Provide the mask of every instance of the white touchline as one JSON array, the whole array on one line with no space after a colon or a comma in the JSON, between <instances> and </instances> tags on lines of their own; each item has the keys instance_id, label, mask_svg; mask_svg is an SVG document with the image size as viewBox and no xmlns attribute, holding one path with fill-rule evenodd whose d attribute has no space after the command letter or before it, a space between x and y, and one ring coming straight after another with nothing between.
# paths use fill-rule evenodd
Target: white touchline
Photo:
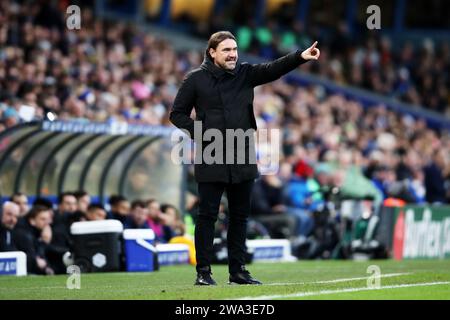
<instances>
[{"instance_id":1,"label":"white touchline","mask_svg":"<svg viewBox=\"0 0 450 320\"><path fill-rule=\"evenodd\" d=\"M310 296L321 295L334 294L364 291L376 290L401 288L410 287L427 286L442 285L450 284L450 281L443 282L418 283L414 284L404 284L396 285L382 286L378 288L374 287L374 288L365 287L355 288L349 288L333 290L326 290L306 292L300 292L291 294L281 295L272 295L258 296L238 298L237 300L270 300L275 299L290 298Z\"/></svg>"},{"instance_id":2,"label":"white touchline","mask_svg":"<svg viewBox=\"0 0 450 320\"><path fill-rule=\"evenodd\" d=\"M368 277L357 277L355 278L346 278L330 280L319 281L307 282L296 282L276 283L270 283L266 285L270 285L275 286L289 285L293 285L312 284L318 284L335 283L353 281L362 280L366 280L370 278ZM380 277L383 278L402 276L406 275L410 275L413 273L394 273L390 274L381 274Z\"/></svg>"}]
</instances>

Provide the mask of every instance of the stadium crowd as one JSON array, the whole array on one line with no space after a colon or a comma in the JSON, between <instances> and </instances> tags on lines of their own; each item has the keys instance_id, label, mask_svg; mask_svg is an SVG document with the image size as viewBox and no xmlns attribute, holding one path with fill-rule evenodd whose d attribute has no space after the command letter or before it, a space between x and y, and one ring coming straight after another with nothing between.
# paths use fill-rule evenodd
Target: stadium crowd
<instances>
[{"instance_id":1,"label":"stadium crowd","mask_svg":"<svg viewBox=\"0 0 450 320\"><path fill-rule=\"evenodd\" d=\"M286 28L279 25L276 20L261 27L244 26L236 30L239 44L248 52L262 56L268 59L273 59L295 49L304 47L314 39L319 39L324 59L319 64L306 66L302 70L316 74L340 84L363 88L403 102L421 106L450 116L450 79L449 75L450 67L450 47L448 42L444 41L437 43L430 38L425 38L420 45L415 45L411 42L394 45L389 37L381 36L377 33L369 34L361 40L355 40L348 31L346 24L342 22L334 33L326 37L322 37L314 29L306 33L301 24L297 23Z\"/></svg>"},{"instance_id":2,"label":"stadium crowd","mask_svg":"<svg viewBox=\"0 0 450 320\"><path fill-rule=\"evenodd\" d=\"M286 5L268 15L259 25L255 17L255 3L249 2L244 5L235 1L235 7L227 12L212 16L207 22L198 22L185 17L192 26L193 31L197 36L206 38L216 30L231 30L237 37L239 47L241 51L273 60L289 52L308 47L314 40L318 40L321 51L321 64L308 64L301 67L302 71L315 74L343 85L349 85L366 89L400 101L416 105L445 114L450 115L450 46L448 41L425 37L420 41L407 40L394 42L392 38L376 30L368 30L365 25L359 25L355 22L354 31L350 30L346 21L342 20L328 23L336 27L323 26L317 22L309 21L306 25L295 19L296 8Z\"/></svg>"},{"instance_id":3,"label":"stadium crowd","mask_svg":"<svg viewBox=\"0 0 450 320\"><path fill-rule=\"evenodd\" d=\"M279 81L256 88L254 106L259 128L282 128L282 153L278 174L260 178L255 186L253 215L270 227L264 217L280 219L295 237L306 237L314 231L313 213L327 203L331 190L337 190L342 198L357 199L371 199L376 207L390 197L399 198L409 203L450 203L450 133L429 128L424 120L394 112L381 105L364 108L360 103L338 95L328 95L321 86L301 87ZM175 52L168 43L130 25L94 19L92 10L82 9L82 29L70 31L66 28L61 10L31 1L20 5L13 1L2 1L0 7L0 132L30 118L82 121L122 122L169 125L168 115L179 85L186 72L201 64L203 52ZM335 44L321 44L321 63L306 63L301 70L321 73L338 82L353 84L442 111L448 109L448 46L434 51L428 44L420 54L407 44L399 53L393 52L388 41L369 38L364 46L358 47L346 40ZM168 241L173 233L184 234L177 207L162 206L155 200L129 202L121 196L111 197L111 210L105 210L101 204L86 204L81 199L90 195L65 194L60 196L58 209L53 211L48 202L34 204L28 211L24 201L14 200L3 204L2 229L18 228L18 246L30 246L35 257L30 267L38 273L52 273L59 267L41 260L40 250L47 245L56 256L62 254L58 244L52 247L53 241L67 242L66 210L72 212L70 221L115 218L128 227L146 226L153 229L161 241ZM260 48L267 57L273 57L310 41L306 38L267 55L260 44L254 45L253 39L244 49ZM16 211L25 216L16 223ZM271 234L270 230L259 229L260 233ZM303 30L294 29L298 36Z\"/></svg>"}]
</instances>

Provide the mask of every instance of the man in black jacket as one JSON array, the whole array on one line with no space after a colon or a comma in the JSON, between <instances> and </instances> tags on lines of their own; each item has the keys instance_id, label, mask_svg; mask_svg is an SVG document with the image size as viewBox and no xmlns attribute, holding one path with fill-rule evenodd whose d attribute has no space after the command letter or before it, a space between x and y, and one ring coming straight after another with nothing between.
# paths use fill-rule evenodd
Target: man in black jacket
<instances>
[{"instance_id":1,"label":"man in black jacket","mask_svg":"<svg viewBox=\"0 0 450 320\"><path fill-rule=\"evenodd\" d=\"M36 274L54 274L54 270L50 266L46 254L47 248L51 239L44 237L44 230L51 231L50 225L52 212L49 208L42 206L34 206L25 217L21 218L23 223L20 224L15 231L14 236L14 242L18 250L26 253L27 257L27 269L29 273Z\"/></svg>"},{"instance_id":2,"label":"man in black jacket","mask_svg":"<svg viewBox=\"0 0 450 320\"><path fill-rule=\"evenodd\" d=\"M254 87L276 80L308 60L318 60L320 53L316 42L309 48L303 51L296 51L269 63L252 65L247 63L237 64L238 56L236 38L229 31L220 31L210 37L202 65L187 74L177 94L169 119L176 127L186 130L195 141L202 154L201 159L196 158L195 173L199 194L199 214L195 231L195 240L197 260L197 274L196 285L216 285L215 281L211 278L211 269L210 265L213 254L214 225L217 218L222 193L226 190L229 203L229 225L227 238L229 262L230 283L247 284L261 284L258 280L254 279L245 268L245 254L246 226L250 210L250 198L254 181L259 175L255 159L255 147L252 134L246 135L250 141L235 147L236 136L228 136L229 129L245 131L256 130L256 122L253 110ZM209 140L202 135L210 128L220 132L223 138L213 142L225 146L222 150L215 150L213 163L202 158L205 150L212 142L204 145L203 140ZM197 123L189 116L195 106ZM245 161L239 161L243 157Z\"/></svg>"},{"instance_id":3,"label":"man in black jacket","mask_svg":"<svg viewBox=\"0 0 450 320\"><path fill-rule=\"evenodd\" d=\"M0 252L5 251L17 251L16 247L13 240L13 231L17 223L20 213L20 206L13 202L7 201L2 205L2 209L0 221Z\"/></svg>"}]
</instances>

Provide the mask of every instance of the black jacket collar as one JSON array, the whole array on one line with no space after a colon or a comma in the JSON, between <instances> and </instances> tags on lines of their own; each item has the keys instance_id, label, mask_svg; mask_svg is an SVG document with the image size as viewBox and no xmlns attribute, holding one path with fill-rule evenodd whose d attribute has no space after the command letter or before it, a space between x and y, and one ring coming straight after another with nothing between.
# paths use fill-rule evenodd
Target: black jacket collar
<instances>
[{"instance_id":1,"label":"black jacket collar","mask_svg":"<svg viewBox=\"0 0 450 320\"><path fill-rule=\"evenodd\" d=\"M229 75L235 76L236 75L240 65L237 62L235 69L231 70L226 70L215 65L213 61L209 56L205 54L204 59L200 67L202 69L206 70L210 72L217 78L219 78L226 74L231 74Z\"/></svg>"}]
</instances>

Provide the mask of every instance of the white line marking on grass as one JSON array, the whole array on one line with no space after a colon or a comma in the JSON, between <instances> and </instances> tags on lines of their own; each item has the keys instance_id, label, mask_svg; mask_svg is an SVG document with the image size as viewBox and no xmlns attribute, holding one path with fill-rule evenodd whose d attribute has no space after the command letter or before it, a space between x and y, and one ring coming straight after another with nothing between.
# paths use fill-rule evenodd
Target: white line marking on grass
<instances>
[{"instance_id":1,"label":"white line marking on grass","mask_svg":"<svg viewBox=\"0 0 450 320\"><path fill-rule=\"evenodd\" d=\"M321 295L334 294L355 292L364 291L377 290L388 289L405 288L410 287L429 286L450 284L450 281L446 281L444 282L432 282L426 283L406 284L383 286L379 288L359 287L361 288L349 288L334 290L326 290L306 292L300 292L291 294L279 295L270 295L247 297L239 298L236 300L267 300L289 298L303 297L310 296Z\"/></svg>"},{"instance_id":2,"label":"white line marking on grass","mask_svg":"<svg viewBox=\"0 0 450 320\"><path fill-rule=\"evenodd\" d=\"M357 277L355 278L346 278L330 280L319 281L309 282L296 282L276 283L270 283L266 285L270 285L275 286L288 285L292 285L313 284L320 284L335 283L353 281L362 280L366 280L370 278L368 277ZM383 274L379 276L382 278L394 277L401 276L410 275L413 273L394 273L390 274Z\"/></svg>"}]
</instances>

